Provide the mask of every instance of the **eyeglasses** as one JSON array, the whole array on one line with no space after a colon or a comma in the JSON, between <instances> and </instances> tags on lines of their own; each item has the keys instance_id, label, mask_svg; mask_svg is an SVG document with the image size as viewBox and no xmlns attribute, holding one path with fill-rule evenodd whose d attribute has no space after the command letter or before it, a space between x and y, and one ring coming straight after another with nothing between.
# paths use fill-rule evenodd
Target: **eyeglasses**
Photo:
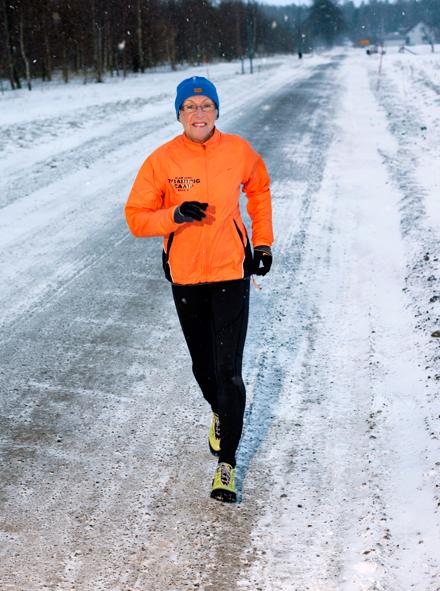
<instances>
[{"instance_id":1,"label":"eyeglasses","mask_svg":"<svg viewBox=\"0 0 440 591\"><path fill-rule=\"evenodd\" d=\"M182 105L180 110L186 113L195 113L199 109L203 112L210 112L215 111L216 107L214 103L205 103L201 105L196 105L193 103L187 103L189 104L184 104Z\"/></svg>"}]
</instances>

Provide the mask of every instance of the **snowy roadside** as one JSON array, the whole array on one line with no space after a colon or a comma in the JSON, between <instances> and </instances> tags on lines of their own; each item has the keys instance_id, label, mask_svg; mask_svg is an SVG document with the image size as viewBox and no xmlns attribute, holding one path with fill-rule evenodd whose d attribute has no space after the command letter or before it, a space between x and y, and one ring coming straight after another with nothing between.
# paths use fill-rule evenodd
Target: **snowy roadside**
<instances>
[{"instance_id":1,"label":"snowy roadside","mask_svg":"<svg viewBox=\"0 0 440 591\"><path fill-rule=\"evenodd\" d=\"M393 185L400 193L399 209L401 230L406 250L406 273L404 290L409 298L410 304L427 378L427 395L431 397L432 409L426 419L427 428L432 439L438 442L440 438L438 395L440 388L440 171L440 155L440 53L431 54L425 47L416 47L416 55L389 54L384 65L382 78L379 85L374 71L370 70L371 84L377 100L387 118L389 129L397 144L397 150L390 152L385 148L381 152ZM440 506L439 482L436 494L436 503ZM436 469L438 481L440 478L438 463Z\"/></svg>"},{"instance_id":2,"label":"snowy roadside","mask_svg":"<svg viewBox=\"0 0 440 591\"><path fill-rule=\"evenodd\" d=\"M399 149L394 160L390 157L387 165L392 173L399 168L400 176L392 174L403 193L402 200L402 230L407 234L414 234L415 239L420 238L435 241L439 244L440 210L439 206L440 184L440 170L438 165L440 154L440 59L439 54L433 54L412 56L395 54L388 57L389 62L385 62L382 79L379 86L373 70L371 74L372 83L379 103L387 115L390 130L398 143ZM412 212L419 215L405 218L406 203L411 204ZM431 253L437 257L439 251Z\"/></svg>"}]
</instances>

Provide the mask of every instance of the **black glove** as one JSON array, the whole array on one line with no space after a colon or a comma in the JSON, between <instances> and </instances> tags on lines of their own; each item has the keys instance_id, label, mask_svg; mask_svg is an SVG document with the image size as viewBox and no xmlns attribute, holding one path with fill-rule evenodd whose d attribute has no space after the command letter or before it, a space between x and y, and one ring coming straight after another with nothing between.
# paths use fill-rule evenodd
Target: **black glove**
<instances>
[{"instance_id":1,"label":"black glove","mask_svg":"<svg viewBox=\"0 0 440 591\"><path fill-rule=\"evenodd\" d=\"M207 215L203 212L208 208L208 203L203 203L196 201L185 201L175 210L174 215L174 220L176 223L180 223L198 221L200 221Z\"/></svg>"},{"instance_id":2,"label":"black glove","mask_svg":"<svg viewBox=\"0 0 440 591\"><path fill-rule=\"evenodd\" d=\"M263 276L267 274L271 268L272 262L272 255L271 248L268 246L261 245L255 247L254 250L253 262L252 273L255 275Z\"/></svg>"}]
</instances>

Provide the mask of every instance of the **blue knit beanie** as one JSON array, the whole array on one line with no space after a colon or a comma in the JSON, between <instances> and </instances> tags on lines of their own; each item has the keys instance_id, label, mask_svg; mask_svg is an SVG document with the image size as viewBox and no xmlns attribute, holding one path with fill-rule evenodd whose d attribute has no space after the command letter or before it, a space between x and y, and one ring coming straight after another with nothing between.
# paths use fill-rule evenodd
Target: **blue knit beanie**
<instances>
[{"instance_id":1,"label":"blue knit beanie","mask_svg":"<svg viewBox=\"0 0 440 591\"><path fill-rule=\"evenodd\" d=\"M216 88L215 88L214 84L204 77L194 76L182 81L177 87L175 105L177 120L179 117L179 111L184 101L189 97L199 95L209 97L215 104L218 111L217 118L219 115L219 100Z\"/></svg>"}]
</instances>

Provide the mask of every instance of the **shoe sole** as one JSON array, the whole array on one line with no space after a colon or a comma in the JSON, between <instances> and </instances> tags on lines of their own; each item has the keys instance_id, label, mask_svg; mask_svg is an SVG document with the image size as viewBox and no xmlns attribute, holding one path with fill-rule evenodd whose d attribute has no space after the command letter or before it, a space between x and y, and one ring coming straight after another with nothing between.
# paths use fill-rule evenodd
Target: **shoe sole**
<instances>
[{"instance_id":1,"label":"shoe sole","mask_svg":"<svg viewBox=\"0 0 440 591\"><path fill-rule=\"evenodd\" d=\"M212 491L210 497L216 500L227 503L235 503L237 499L236 494L235 492L223 490L224 489L217 489Z\"/></svg>"}]
</instances>

